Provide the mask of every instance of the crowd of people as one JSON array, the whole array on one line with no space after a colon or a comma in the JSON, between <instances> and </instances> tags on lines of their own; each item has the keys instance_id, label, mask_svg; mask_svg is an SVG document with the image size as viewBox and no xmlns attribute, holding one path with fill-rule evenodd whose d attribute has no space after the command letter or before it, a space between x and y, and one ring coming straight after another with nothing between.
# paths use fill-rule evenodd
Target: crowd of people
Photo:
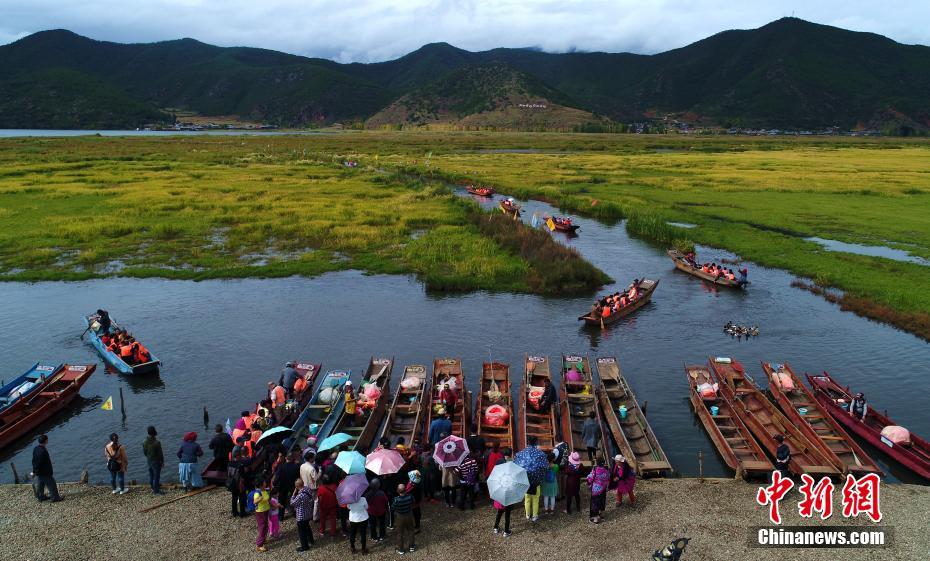
<instances>
[{"instance_id":1,"label":"crowd of people","mask_svg":"<svg viewBox=\"0 0 930 561\"><path fill-rule=\"evenodd\" d=\"M101 341L106 348L118 356L126 363L132 365L142 364L151 361L151 355L147 348L135 339L131 334L124 330L118 330L111 333L109 332L99 334Z\"/></svg>"},{"instance_id":2,"label":"crowd of people","mask_svg":"<svg viewBox=\"0 0 930 561\"><path fill-rule=\"evenodd\" d=\"M596 318L605 318L619 311L623 308L632 304L641 297L641 292L639 287L640 283L640 279L635 279L630 285L627 290L622 293L618 292L603 297L594 303L591 312L591 317Z\"/></svg>"}]
</instances>

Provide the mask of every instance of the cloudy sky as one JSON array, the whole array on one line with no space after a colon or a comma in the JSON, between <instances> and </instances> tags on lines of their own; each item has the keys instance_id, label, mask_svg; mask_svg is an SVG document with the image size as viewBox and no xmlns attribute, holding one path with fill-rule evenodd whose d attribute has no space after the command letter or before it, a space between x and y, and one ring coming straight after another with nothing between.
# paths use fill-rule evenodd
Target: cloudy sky
<instances>
[{"instance_id":1,"label":"cloudy sky","mask_svg":"<svg viewBox=\"0 0 930 561\"><path fill-rule=\"evenodd\" d=\"M124 42L146 42L190 37L221 46L252 46L339 60L369 62L396 58L426 43L444 41L471 51L498 47L533 47L560 52L570 50L653 53L680 47L725 29L752 28L791 14L804 19L855 30L880 33L901 42L930 45L930 0L767 0L484 0L80 0L0 0L0 45L44 29L65 28L96 39Z\"/></svg>"}]
</instances>

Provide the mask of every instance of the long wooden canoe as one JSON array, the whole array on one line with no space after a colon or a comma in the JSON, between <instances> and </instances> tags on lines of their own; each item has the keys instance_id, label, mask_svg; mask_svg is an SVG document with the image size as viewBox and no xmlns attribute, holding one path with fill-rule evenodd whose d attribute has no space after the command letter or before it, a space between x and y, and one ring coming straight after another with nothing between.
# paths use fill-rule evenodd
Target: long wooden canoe
<instances>
[{"instance_id":1,"label":"long wooden canoe","mask_svg":"<svg viewBox=\"0 0 930 561\"><path fill-rule=\"evenodd\" d=\"M582 431L584 423L590 418L590 414L594 413L596 421L601 429L601 438L596 451L610 466L610 459L606 442L606 433L598 402L595 388L588 358L577 355L562 355L561 360L562 395L561 408L562 437L569 446L572 451L577 451L582 459L582 464L586 467L591 467L593 463L588 460L587 448L582 439ZM566 374L573 366L582 366L578 369L582 380L575 382L568 381Z\"/></svg>"},{"instance_id":2,"label":"long wooden canoe","mask_svg":"<svg viewBox=\"0 0 930 561\"><path fill-rule=\"evenodd\" d=\"M854 418L847 412L854 396L849 388L840 386L826 371L819 376L805 375L814 390L814 394L819 403L824 406L835 419L851 432L859 436L883 452L914 473L930 481L930 442L912 433L910 445L895 444L880 435L884 427L898 424L869 405L864 422Z\"/></svg>"},{"instance_id":3,"label":"long wooden canoe","mask_svg":"<svg viewBox=\"0 0 930 561\"><path fill-rule=\"evenodd\" d=\"M635 396L621 372L619 364L615 357L600 357L595 360L602 387L598 391L598 397L606 423L616 443L640 476L657 475L671 471L672 467L666 455L640 407ZM625 415L620 413L622 407Z\"/></svg>"},{"instance_id":4,"label":"long wooden canoe","mask_svg":"<svg viewBox=\"0 0 930 561\"><path fill-rule=\"evenodd\" d=\"M480 382L480 392L477 398L476 410L478 431L477 435L484 438L486 446L491 447L496 443L499 449L513 448L514 409L512 402L509 372L509 364L497 362L483 363L482 374ZM506 413L508 419L502 424L491 424L485 416L487 409L496 405L502 407Z\"/></svg>"},{"instance_id":5,"label":"long wooden canoe","mask_svg":"<svg viewBox=\"0 0 930 561\"><path fill-rule=\"evenodd\" d=\"M431 423L436 417L436 410L441 404L439 396L442 377L447 374L455 380L455 386L457 394L457 399L454 414L452 420L452 434L465 439L469 434L471 423L471 394L467 391L461 360L456 358L438 358L433 361L433 371L427 422L426 426L427 430Z\"/></svg>"},{"instance_id":6,"label":"long wooden canoe","mask_svg":"<svg viewBox=\"0 0 930 561\"><path fill-rule=\"evenodd\" d=\"M29 396L40 390L45 383L62 369L64 365L53 366L37 363L33 365L23 374L18 376L0 388L0 418L21 406Z\"/></svg>"},{"instance_id":7,"label":"long wooden canoe","mask_svg":"<svg viewBox=\"0 0 930 561\"><path fill-rule=\"evenodd\" d=\"M489 187L477 186L469 184L471 185L466 185L465 189L468 193L479 196L486 197L491 197L494 195L495 191L493 187Z\"/></svg>"},{"instance_id":8,"label":"long wooden canoe","mask_svg":"<svg viewBox=\"0 0 930 561\"><path fill-rule=\"evenodd\" d=\"M404 367L403 378L396 391L391 405L387 414L387 419L378 440L382 438L387 438L392 448L403 438L404 445L410 448L415 440L422 436L427 407L429 383L426 366L422 365L408 365ZM409 388L404 386L405 380L418 380L417 385Z\"/></svg>"},{"instance_id":9,"label":"long wooden canoe","mask_svg":"<svg viewBox=\"0 0 930 561\"><path fill-rule=\"evenodd\" d=\"M161 362L149 348L150 360L144 363L134 364L130 364L126 362L118 355L109 350L103 343L99 334L93 329L89 327L99 318L95 313L84 318L85 324L88 328L89 341L104 361L113 369L123 374L132 375L149 373L157 371ZM111 317L111 332L115 332L123 328L116 323Z\"/></svg>"},{"instance_id":10,"label":"long wooden canoe","mask_svg":"<svg viewBox=\"0 0 930 561\"><path fill-rule=\"evenodd\" d=\"M787 363L777 366L763 361L762 366L768 378L771 395L782 411L807 437L809 441L819 446L822 452L845 472L861 475L868 473L883 473L881 469L825 409L798 377ZM790 389L786 389L780 382L780 374L790 380ZM802 408L806 413L801 413Z\"/></svg>"},{"instance_id":11,"label":"long wooden canoe","mask_svg":"<svg viewBox=\"0 0 930 561\"><path fill-rule=\"evenodd\" d=\"M0 450L22 438L67 406L79 395L80 389L95 370L96 365L66 365L61 368L41 386L40 390L29 394L19 406L0 419Z\"/></svg>"},{"instance_id":12,"label":"long wooden canoe","mask_svg":"<svg viewBox=\"0 0 930 561\"><path fill-rule=\"evenodd\" d=\"M357 414L350 416L345 410L344 404L330 434L341 433L347 434L352 438L344 444L347 450L367 453L381 426L390 396L390 380L394 362L393 358L378 358L372 357L360 382L355 389L357 401ZM371 407L363 407L361 397L368 384L374 384L381 393Z\"/></svg>"},{"instance_id":13,"label":"long wooden canoe","mask_svg":"<svg viewBox=\"0 0 930 561\"><path fill-rule=\"evenodd\" d=\"M543 388L546 380L552 381L548 356L534 356L526 355L525 360L525 371L521 384L518 400L517 415L517 451L526 448L527 437L533 436L537 437L538 448L547 451L551 451L557 443L557 426L556 413L557 403L551 404L547 411L543 412L538 410L529 400L529 392L534 388Z\"/></svg>"},{"instance_id":14,"label":"long wooden canoe","mask_svg":"<svg viewBox=\"0 0 930 561\"><path fill-rule=\"evenodd\" d=\"M775 439L776 434L783 434L791 453L789 468L795 474L807 473L832 476L841 474L840 468L834 465L820 452L819 448L809 441L800 430L777 409L746 376L743 366L735 360L710 358L710 366L719 385L719 389L730 402L735 412L758 440L774 456L778 444Z\"/></svg>"},{"instance_id":15,"label":"long wooden canoe","mask_svg":"<svg viewBox=\"0 0 930 561\"><path fill-rule=\"evenodd\" d=\"M710 282L716 285L739 289L746 287L740 284L737 280L732 280L705 272L700 267L696 267L690 264L682 253L673 249L666 252L673 261L676 268L677 269L706 281Z\"/></svg>"},{"instance_id":16,"label":"long wooden canoe","mask_svg":"<svg viewBox=\"0 0 930 561\"><path fill-rule=\"evenodd\" d=\"M502 212L506 215L513 218L514 220L518 219L521 213L521 206L515 203L511 203L506 199L499 201L499 207Z\"/></svg>"},{"instance_id":17,"label":"long wooden canoe","mask_svg":"<svg viewBox=\"0 0 930 561\"><path fill-rule=\"evenodd\" d=\"M640 291L640 295L635 301L605 317L595 317L589 313L579 317L578 320L583 320L586 325L603 327L615 323L621 319L635 312L650 302L653 294L660 280L642 279L638 285Z\"/></svg>"},{"instance_id":18,"label":"long wooden canoe","mask_svg":"<svg viewBox=\"0 0 930 561\"><path fill-rule=\"evenodd\" d=\"M700 394L698 387L703 384L715 384L706 365L686 365L685 370L690 387L690 400L695 412L715 446L727 465L736 472L737 477L745 478L755 475L769 474L775 468L748 428L734 411L729 401L718 392L712 397L705 397ZM716 415L712 413L711 407L717 407Z\"/></svg>"}]
</instances>

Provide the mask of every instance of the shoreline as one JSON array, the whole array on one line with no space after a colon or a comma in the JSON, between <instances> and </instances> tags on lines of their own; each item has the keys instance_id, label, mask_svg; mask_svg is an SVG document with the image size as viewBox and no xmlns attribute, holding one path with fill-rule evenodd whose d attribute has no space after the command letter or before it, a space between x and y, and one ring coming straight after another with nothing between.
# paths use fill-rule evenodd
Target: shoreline
<instances>
[{"instance_id":1,"label":"shoreline","mask_svg":"<svg viewBox=\"0 0 930 561\"><path fill-rule=\"evenodd\" d=\"M485 560L551 558L555 550L572 560L619 559L648 559L654 550L683 535L692 539L682 559L707 561L745 559L789 561L835 557L839 550L749 548L752 527L769 526L766 507L755 505L756 485L733 480L646 479L636 482L637 505L616 509L610 496L604 522L596 527L587 521L588 498L583 490L581 515L543 515L535 526L524 518L521 504L513 508L513 536L507 538L491 533L494 514L486 499L477 503L475 510L462 512L435 504L423 504L423 532L417 538L418 549L413 558ZM234 519L228 514L230 494L221 488L185 498L143 514L142 509L182 496L180 491L168 491L166 496L155 498L141 485L126 495L112 496L108 486L60 484L65 501L53 504L36 502L30 485L0 485L0 498L5 506L0 521L8 536L0 545L0 557L13 560L63 559L193 559L252 560L291 555L297 545L295 524L290 517L282 522L282 539L268 543L268 553L257 553L254 548L255 529L253 519ZM930 538L923 524L930 514L930 488L905 484L882 486L884 518L879 526L894 528L892 545L882 548L851 550L857 560L918 559L930 549ZM783 526L838 526L877 527L865 518L846 519L841 516L840 491L834 493L834 516L827 521L802 521L796 512L797 492L793 490L782 504ZM346 539L319 538L318 527L314 526L315 545L301 559L329 559L350 557ZM370 559L394 559L395 534L389 531L386 541L370 545ZM68 531L50 532L46 529L57 526Z\"/></svg>"}]
</instances>

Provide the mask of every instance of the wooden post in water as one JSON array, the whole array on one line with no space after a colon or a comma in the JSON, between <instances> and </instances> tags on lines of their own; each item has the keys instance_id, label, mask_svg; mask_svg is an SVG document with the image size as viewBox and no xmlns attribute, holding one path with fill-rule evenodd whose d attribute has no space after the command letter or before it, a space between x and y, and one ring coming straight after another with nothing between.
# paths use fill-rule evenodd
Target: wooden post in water
<instances>
[{"instance_id":1,"label":"wooden post in water","mask_svg":"<svg viewBox=\"0 0 930 561\"><path fill-rule=\"evenodd\" d=\"M123 390L120 386L119 391L120 403L121 413L124 418L126 417L125 407L124 403L124 399Z\"/></svg>"},{"instance_id":2,"label":"wooden post in water","mask_svg":"<svg viewBox=\"0 0 930 561\"><path fill-rule=\"evenodd\" d=\"M207 409L205 405L203 408L203 419L204 427L208 429L209 423L209 414Z\"/></svg>"},{"instance_id":3,"label":"wooden post in water","mask_svg":"<svg viewBox=\"0 0 930 561\"><path fill-rule=\"evenodd\" d=\"M12 470L14 481L17 485L20 481L19 475L16 468L15 463L11 462L10 465Z\"/></svg>"},{"instance_id":4,"label":"wooden post in water","mask_svg":"<svg viewBox=\"0 0 930 561\"><path fill-rule=\"evenodd\" d=\"M79 481L79 483L83 484L87 484L89 480L89 473L86 467L86 465L82 472Z\"/></svg>"},{"instance_id":5,"label":"wooden post in water","mask_svg":"<svg viewBox=\"0 0 930 561\"><path fill-rule=\"evenodd\" d=\"M702 483L704 478L703 473L703 452L702 450L698 452L699 474L699 479L700 479Z\"/></svg>"}]
</instances>

